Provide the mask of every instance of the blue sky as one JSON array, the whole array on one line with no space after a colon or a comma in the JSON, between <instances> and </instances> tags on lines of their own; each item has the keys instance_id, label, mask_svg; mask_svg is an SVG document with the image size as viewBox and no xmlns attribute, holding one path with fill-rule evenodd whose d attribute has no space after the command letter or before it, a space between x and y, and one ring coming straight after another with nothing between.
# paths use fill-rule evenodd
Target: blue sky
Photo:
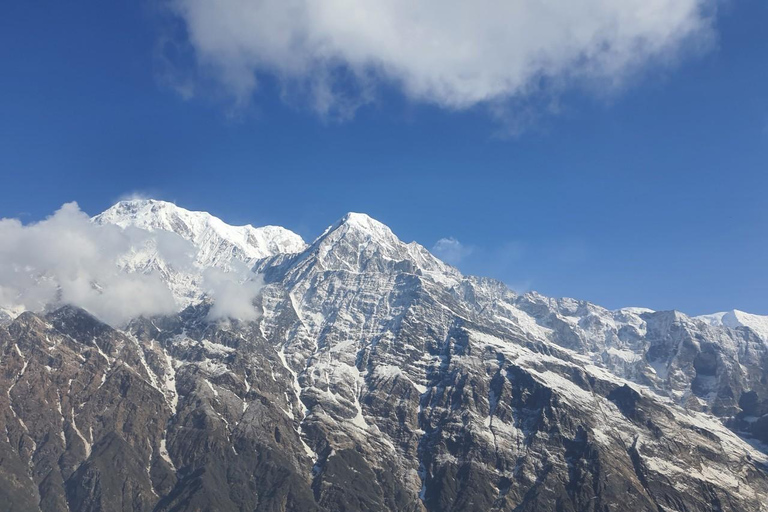
<instances>
[{"instance_id":1,"label":"blue sky","mask_svg":"<svg viewBox=\"0 0 768 512\"><path fill-rule=\"evenodd\" d=\"M698 314L734 308L768 315L768 68L767 3L755 0L719 4L707 42L677 51L670 42L670 59L649 58L639 67L618 72L620 87L606 87L604 77L577 80L572 68L539 82L540 91L528 95L524 76L506 76L502 93L488 92L489 81L450 82L446 93L422 85L434 76L451 76L450 62L422 77L410 68L421 61L392 62L408 71L362 80L355 79L357 53L345 49L334 91L351 102L319 103L316 89L305 94L307 78L284 80L291 73L320 73L303 61L286 71L280 48L256 62L221 62L204 40L189 43L193 20L143 2L14 3L0 18L0 173L0 217L18 217L27 223L43 218L72 199L93 215L123 196L136 192L174 201L187 208L207 210L231 223L282 224L310 240L347 211L363 211L389 225L402 239L433 247L440 239L454 238L461 247L451 252L462 271L496 277L519 289L534 289L548 295L584 298L612 308L638 305ZM258 87L249 88L245 72L258 70ZM505 69L490 61L478 63L478 71Z\"/></svg>"}]
</instances>

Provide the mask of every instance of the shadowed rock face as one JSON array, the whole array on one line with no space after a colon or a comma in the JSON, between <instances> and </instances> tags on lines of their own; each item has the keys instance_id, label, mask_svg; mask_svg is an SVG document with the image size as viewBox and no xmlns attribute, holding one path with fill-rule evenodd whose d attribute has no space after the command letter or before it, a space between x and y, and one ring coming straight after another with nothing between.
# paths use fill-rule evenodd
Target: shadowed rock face
<instances>
[{"instance_id":1,"label":"shadowed rock face","mask_svg":"<svg viewBox=\"0 0 768 512\"><path fill-rule=\"evenodd\" d=\"M515 294L493 280L464 277L415 244L403 244L386 227L364 216L350 215L299 254L270 257L256 264L267 283L254 305L261 313L257 322L207 322L209 302L193 305L176 315L134 321L117 331L75 307L64 307L46 314L24 313L0 328L0 510L145 511L444 511L449 510L570 511L763 511L768 505L768 477L765 448L768 412L765 343L749 329L713 327L673 312L609 311L585 302Z\"/></svg>"}]
</instances>

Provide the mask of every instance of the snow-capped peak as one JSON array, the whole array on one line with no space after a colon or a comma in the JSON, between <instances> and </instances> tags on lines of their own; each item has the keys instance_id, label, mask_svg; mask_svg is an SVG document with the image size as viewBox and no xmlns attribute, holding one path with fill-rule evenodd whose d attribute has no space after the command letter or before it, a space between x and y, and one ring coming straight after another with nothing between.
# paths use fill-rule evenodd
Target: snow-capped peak
<instances>
[{"instance_id":1,"label":"snow-capped peak","mask_svg":"<svg viewBox=\"0 0 768 512\"><path fill-rule=\"evenodd\" d=\"M150 199L120 201L91 220L96 224L138 229L158 233L173 233L189 243L189 248L183 251L188 255L180 259L178 248L171 252L161 250L162 240L168 240L160 236L146 239L116 264L126 272L159 275L168 286L179 306L184 307L198 301L207 294L211 285L205 278L208 269L216 268L227 273L237 282L244 282L251 278L249 270L258 260L281 254L299 253L307 247L300 236L282 227L270 226L256 228L250 225L232 226L206 212L190 211L169 202Z\"/></svg>"},{"instance_id":2,"label":"snow-capped peak","mask_svg":"<svg viewBox=\"0 0 768 512\"><path fill-rule=\"evenodd\" d=\"M352 226L358 227L365 230L374 231L385 231L391 233L391 230L384 224L364 213L348 212L341 220L340 222Z\"/></svg>"},{"instance_id":3,"label":"snow-capped peak","mask_svg":"<svg viewBox=\"0 0 768 512\"><path fill-rule=\"evenodd\" d=\"M324 233L314 241L306 252L308 256L316 260L323 269L346 270L356 272L372 271L377 272L385 272L397 269L428 274L441 281L449 279L453 284L460 275L456 269L442 262L416 242L406 243L400 240L389 227L366 214L350 212L326 229Z\"/></svg>"},{"instance_id":4,"label":"snow-capped peak","mask_svg":"<svg viewBox=\"0 0 768 512\"><path fill-rule=\"evenodd\" d=\"M695 318L713 326L722 326L731 328L742 327L748 327L765 340L768 341L768 316L757 315L748 313L735 309L727 312L720 312L707 315L702 315Z\"/></svg>"},{"instance_id":5,"label":"snow-capped peak","mask_svg":"<svg viewBox=\"0 0 768 512\"><path fill-rule=\"evenodd\" d=\"M363 213L349 212L340 219L331 225L316 239L312 245L319 245L325 240L330 238L334 239L347 236L354 236L391 242L401 243L397 236L393 233L389 227L368 215Z\"/></svg>"},{"instance_id":6,"label":"snow-capped peak","mask_svg":"<svg viewBox=\"0 0 768 512\"><path fill-rule=\"evenodd\" d=\"M268 257L282 253L294 253L302 251L306 245L300 236L284 228L276 226L268 226L257 228L250 225L238 226L231 226L207 212L191 211L166 201L149 199L123 201L119 202L92 220L99 224L111 224L123 227L134 227L151 231L162 230L172 232L191 242L200 249L198 262L205 266L220 266L226 259L236 258L244 261Z\"/></svg>"}]
</instances>

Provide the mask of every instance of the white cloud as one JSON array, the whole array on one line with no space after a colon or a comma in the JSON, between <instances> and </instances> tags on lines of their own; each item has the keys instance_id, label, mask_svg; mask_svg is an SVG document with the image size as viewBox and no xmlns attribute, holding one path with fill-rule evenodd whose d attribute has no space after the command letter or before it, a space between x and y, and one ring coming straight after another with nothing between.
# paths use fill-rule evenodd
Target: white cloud
<instances>
[{"instance_id":1,"label":"white cloud","mask_svg":"<svg viewBox=\"0 0 768 512\"><path fill-rule=\"evenodd\" d=\"M67 303L84 308L107 323L117 325L141 315L162 314L174 312L177 306L171 293L158 275L120 272L116 262L130 253L134 247L144 244L152 234L139 230L123 230L115 226L99 226L92 223L87 215L80 210L76 203L67 203L50 217L38 223L25 225L16 219L0 219L0 307L40 310L50 304ZM168 258L179 258L178 243L160 239L156 244L159 252L169 248Z\"/></svg>"},{"instance_id":2,"label":"white cloud","mask_svg":"<svg viewBox=\"0 0 768 512\"><path fill-rule=\"evenodd\" d=\"M182 273L195 273L194 262L195 247L175 233L96 224L74 203L67 203L48 218L38 223L25 225L16 219L0 219L0 310L16 311L23 310L40 311L50 306L70 304L83 308L107 323L118 326L137 316L171 314L179 308L167 283L157 274L147 270L146 262L147 255ZM229 318L254 321L259 315L252 302L264 285L261 276L252 273L245 263L233 261L228 270L208 269L203 272L203 291L214 300L209 316L210 320Z\"/></svg>"},{"instance_id":3,"label":"white cloud","mask_svg":"<svg viewBox=\"0 0 768 512\"><path fill-rule=\"evenodd\" d=\"M208 295L214 300L208 315L209 320L227 319L231 318L246 321L256 320L259 316L253 302L263 286L263 281L260 275L253 273L243 264L242 268L229 271L213 268L206 269L203 275L205 287Z\"/></svg>"},{"instance_id":4,"label":"white cloud","mask_svg":"<svg viewBox=\"0 0 768 512\"><path fill-rule=\"evenodd\" d=\"M439 239L432 248L432 253L443 261L452 265L457 266L468 256L473 253L473 248L464 245L456 239L452 237Z\"/></svg>"},{"instance_id":5,"label":"white cloud","mask_svg":"<svg viewBox=\"0 0 768 512\"><path fill-rule=\"evenodd\" d=\"M647 65L674 62L682 50L709 44L712 40L715 0L480 0L224 0L172 0L173 10L184 22L189 43L199 66L221 83L240 104L247 103L264 75L278 78L285 91L304 91L317 112L350 115L357 106L370 100L378 84L384 82L399 87L408 98L458 110L484 103L492 107L572 85L600 84L601 89L620 87L632 74ZM184 78L186 95L190 95L188 76Z\"/></svg>"}]
</instances>

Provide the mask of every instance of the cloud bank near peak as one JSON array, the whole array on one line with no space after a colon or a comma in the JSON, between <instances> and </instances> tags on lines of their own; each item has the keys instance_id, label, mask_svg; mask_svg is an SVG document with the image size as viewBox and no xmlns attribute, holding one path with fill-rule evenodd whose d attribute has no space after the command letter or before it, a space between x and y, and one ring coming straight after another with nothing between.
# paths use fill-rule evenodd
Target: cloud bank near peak
<instances>
[{"instance_id":1,"label":"cloud bank near peak","mask_svg":"<svg viewBox=\"0 0 768 512\"><path fill-rule=\"evenodd\" d=\"M15 219L0 219L0 307L40 311L50 304L65 303L84 308L106 322L115 325L141 315L172 313L176 307L174 299L167 286L155 275L121 272L115 262L129 254L135 246L143 244L151 234L137 230L123 230L114 226L96 226L75 202L64 205L50 217L38 223L26 225Z\"/></svg>"},{"instance_id":2,"label":"cloud bank near peak","mask_svg":"<svg viewBox=\"0 0 768 512\"><path fill-rule=\"evenodd\" d=\"M472 2L453 0L219 0L171 0L172 12L182 20L197 65L211 75L240 105L248 102L264 76L277 77L285 91L303 91L316 112L350 115L356 107L369 101L382 82L396 87L409 99L451 109L465 109L480 104L494 105L539 94L543 88L596 83L611 90L622 85L635 72L648 65L675 61L683 49L708 45L713 39L714 0L585 0L577 3L564 0L479 0ZM188 83L177 87L187 96L193 93Z\"/></svg>"},{"instance_id":3,"label":"cloud bank near peak","mask_svg":"<svg viewBox=\"0 0 768 512\"><path fill-rule=\"evenodd\" d=\"M147 254L181 273L202 273L206 294L214 300L210 319L235 318L248 321L258 316L252 303L262 286L260 276L254 274L243 264L228 272L216 269L195 269L194 260L195 246L174 233L96 224L74 202L65 204L51 216L39 222L25 225L17 219L0 219L0 311L40 311L63 304L70 304L85 309L108 324L119 326L136 317L170 314L180 309L169 286L157 272L147 271L142 263Z\"/></svg>"}]
</instances>

